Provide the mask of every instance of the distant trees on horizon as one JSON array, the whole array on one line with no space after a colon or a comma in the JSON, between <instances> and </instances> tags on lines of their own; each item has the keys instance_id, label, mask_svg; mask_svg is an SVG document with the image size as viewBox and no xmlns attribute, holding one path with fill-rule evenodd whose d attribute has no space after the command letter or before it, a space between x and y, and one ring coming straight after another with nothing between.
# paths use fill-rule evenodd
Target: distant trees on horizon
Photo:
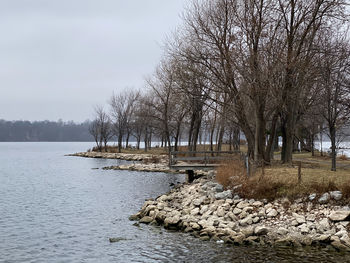
<instances>
[{"instance_id":1,"label":"distant trees on horizon","mask_svg":"<svg viewBox=\"0 0 350 263\"><path fill-rule=\"evenodd\" d=\"M0 120L0 141L5 142L29 142L46 141L50 142L77 141L93 141L93 137L92 137L89 132L90 120L83 123L76 123L72 121L67 122L59 121L56 122L52 121L36 121L32 122L28 121L12 121Z\"/></svg>"}]
</instances>

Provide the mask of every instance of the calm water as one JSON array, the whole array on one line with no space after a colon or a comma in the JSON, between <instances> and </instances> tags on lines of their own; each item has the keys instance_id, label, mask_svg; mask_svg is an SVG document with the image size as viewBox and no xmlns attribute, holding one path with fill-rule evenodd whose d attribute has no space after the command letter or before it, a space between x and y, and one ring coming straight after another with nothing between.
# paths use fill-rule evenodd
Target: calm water
<instances>
[{"instance_id":1,"label":"calm water","mask_svg":"<svg viewBox=\"0 0 350 263\"><path fill-rule=\"evenodd\" d=\"M170 189L170 184L183 181L185 176L156 173L146 173L123 171L107 171L93 169L115 164L117 160L88 159L73 157L65 157L64 154L85 150L90 147L91 143L0 143L0 262L350 262L350 257L337 253L330 253L324 250L308 249L309 250L234 247L212 242L202 242L185 234L169 232L163 229L144 225L140 227L133 226L133 222L128 220L128 216L138 211L146 198L154 198ZM116 243L109 243L109 237L118 237L126 239Z\"/></svg>"}]
</instances>

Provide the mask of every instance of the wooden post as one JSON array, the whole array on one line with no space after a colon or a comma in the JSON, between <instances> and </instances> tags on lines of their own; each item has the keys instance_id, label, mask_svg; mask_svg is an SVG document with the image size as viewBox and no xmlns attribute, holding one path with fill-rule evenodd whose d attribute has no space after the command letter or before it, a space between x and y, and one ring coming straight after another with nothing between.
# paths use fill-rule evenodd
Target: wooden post
<instances>
[{"instance_id":1,"label":"wooden post","mask_svg":"<svg viewBox=\"0 0 350 263\"><path fill-rule=\"evenodd\" d=\"M249 157L247 154L245 157L245 163L247 171L247 177L251 176L250 175L250 168Z\"/></svg>"},{"instance_id":2,"label":"wooden post","mask_svg":"<svg viewBox=\"0 0 350 263\"><path fill-rule=\"evenodd\" d=\"M187 176L187 181L188 183L192 183L194 180L194 171L192 170L186 170Z\"/></svg>"},{"instance_id":3,"label":"wooden post","mask_svg":"<svg viewBox=\"0 0 350 263\"><path fill-rule=\"evenodd\" d=\"M302 161L298 162L298 184L300 184L302 179L301 176L301 162Z\"/></svg>"}]
</instances>

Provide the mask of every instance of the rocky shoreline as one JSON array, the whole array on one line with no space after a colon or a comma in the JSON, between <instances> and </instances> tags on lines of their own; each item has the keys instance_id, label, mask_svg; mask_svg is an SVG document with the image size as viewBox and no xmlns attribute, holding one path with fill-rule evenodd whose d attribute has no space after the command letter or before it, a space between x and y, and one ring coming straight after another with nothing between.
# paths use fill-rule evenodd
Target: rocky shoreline
<instances>
[{"instance_id":1,"label":"rocky shoreline","mask_svg":"<svg viewBox=\"0 0 350 263\"><path fill-rule=\"evenodd\" d=\"M117 159L129 161L142 161L155 159L160 160L167 160L168 156L164 155L141 154L118 153L100 152L99 152L90 151L88 152L82 152L71 154L65 155L68 156L72 156L88 158L96 158L113 159Z\"/></svg>"},{"instance_id":2,"label":"rocky shoreline","mask_svg":"<svg viewBox=\"0 0 350 263\"><path fill-rule=\"evenodd\" d=\"M178 173L182 174L187 172L183 170L177 171L169 169L169 161L168 156L164 155L140 154L113 153L98 152L82 152L66 155L68 156L72 156L88 158L93 158L116 159L129 161L133 161L133 163L103 167L102 170L124 170L144 172L156 172L176 174ZM208 175L208 171L194 171L196 177Z\"/></svg>"},{"instance_id":3,"label":"rocky shoreline","mask_svg":"<svg viewBox=\"0 0 350 263\"><path fill-rule=\"evenodd\" d=\"M137 214L130 216L130 220L137 220L141 223L163 226L167 229L187 232L205 241L210 240L238 245L305 246L315 245L329 248L333 250L350 251L349 225L350 217L350 207L336 206L336 201L330 199L327 203L323 203L311 196L291 202L287 199L277 200L273 202L243 199L229 190L225 191L221 185L215 182L212 177L196 179L192 184L182 184L178 185L168 193L153 200L146 201L141 209Z\"/></svg>"}]
</instances>

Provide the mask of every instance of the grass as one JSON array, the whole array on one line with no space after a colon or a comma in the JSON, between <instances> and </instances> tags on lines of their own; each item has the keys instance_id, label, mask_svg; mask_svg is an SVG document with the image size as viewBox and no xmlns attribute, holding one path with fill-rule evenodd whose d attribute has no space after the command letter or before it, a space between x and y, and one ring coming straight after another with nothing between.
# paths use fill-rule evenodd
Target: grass
<instances>
[{"instance_id":1,"label":"grass","mask_svg":"<svg viewBox=\"0 0 350 263\"><path fill-rule=\"evenodd\" d=\"M230 189L239 186L237 189L239 195L246 198L263 199L273 200L278 198L282 198L286 197L290 199L294 199L308 195L312 193L322 194L329 191L338 190L342 191L344 197L350 199L350 172L348 164L350 164L348 160L338 161L345 166L336 170L336 172L331 172L330 167L328 162L326 163L319 159L310 157L306 153L303 158L297 157L303 159L301 173L301 183L298 182L298 167L295 165L294 167L280 164L279 162L275 162L270 166L263 168L258 168L248 179L243 163L235 161L222 165L217 172L217 179L225 188ZM310 163L308 161L309 158L319 161Z\"/></svg>"}]
</instances>

